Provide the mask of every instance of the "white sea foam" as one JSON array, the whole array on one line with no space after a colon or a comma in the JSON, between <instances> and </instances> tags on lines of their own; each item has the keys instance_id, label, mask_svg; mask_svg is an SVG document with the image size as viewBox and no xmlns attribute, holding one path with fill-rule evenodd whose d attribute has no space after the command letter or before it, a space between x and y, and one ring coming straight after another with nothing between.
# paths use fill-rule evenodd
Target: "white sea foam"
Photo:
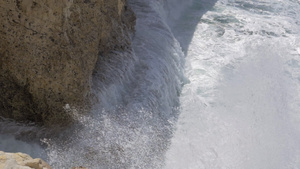
<instances>
[{"instance_id":1,"label":"white sea foam","mask_svg":"<svg viewBox=\"0 0 300 169\"><path fill-rule=\"evenodd\" d=\"M297 50L299 46L299 15L300 5L295 1L247 1L219 0L212 9L207 11L197 25L191 41L187 48L186 67L186 75L190 81L183 89L181 97L181 112L177 125L177 130L172 140L171 148L167 153L166 168L215 169L225 168L236 169L263 169L300 168L299 153L300 146L299 121L299 66ZM186 34L187 29L176 27L178 39L183 39L182 42L186 42L185 37L179 37ZM202 14L200 10L186 12L185 18ZM195 4L199 3L203 5L205 1L197 0Z\"/></svg>"}]
</instances>

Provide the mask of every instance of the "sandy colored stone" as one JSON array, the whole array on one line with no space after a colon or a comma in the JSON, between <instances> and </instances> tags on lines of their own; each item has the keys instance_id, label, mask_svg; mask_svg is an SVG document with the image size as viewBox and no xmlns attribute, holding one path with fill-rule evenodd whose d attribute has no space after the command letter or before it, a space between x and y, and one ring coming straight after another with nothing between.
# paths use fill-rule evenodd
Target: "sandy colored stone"
<instances>
[{"instance_id":1,"label":"sandy colored stone","mask_svg":"<svg viewBox=\"0 0 300 169\"><path fill-rule=\"evenodd\" d=\"M4 154L0 154L0 169L4 168L5 164L5 163L7 160L7 158L5 154L3 153Z\"/></svg>"},{"instance_id":2,"label":"sandy colored stone","mask_svg":"<svg viewBox=\"0 0 300 169\"><path fill-rule=\"evenodd\" d=\"M135 23L135 18L133 12L127 8L125 0L14 0L0 0L0 110L0 115L6 117L15 119L21 121L31 121L43 124L50 125L59 123L63 124L67 123L71 119L63 107L67 104L81 111L88 109L92 76L93 71L99 55L103 57L112 51L118 50L119 51L130 48L130 43L129 32L133 31Z\"/></svg>"},{"instance_id":3,"label":"sandy colored stone","mask_svg":"<svg viewBox=\"0 0 300 169\"><path fill-rule=\"evenodd\" d=\"M38 158L36 159L31 158L29 155L22 153L6 153L2 151L0 151L0 169L52 169L46 162L41 159Z\"/></svg>"},{"instance_id":4,"label":"sandy colored stone","mask_svg":"<svg viewBox=\"0 0 300 169\"><path fill-rule=\"evenodd\" d=\"M51 169L51 168L46 162L39 158L36 159L28 160L23 163L24 166L26 166L36 169Z\"/></svg>"}]
</instances>

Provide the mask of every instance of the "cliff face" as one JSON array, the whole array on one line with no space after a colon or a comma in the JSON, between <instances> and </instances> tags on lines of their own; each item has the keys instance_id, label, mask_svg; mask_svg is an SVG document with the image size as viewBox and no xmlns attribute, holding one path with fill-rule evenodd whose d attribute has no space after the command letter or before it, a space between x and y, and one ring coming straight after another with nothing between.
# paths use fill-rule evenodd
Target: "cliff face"
<instances>
[{"instance_id":1,"label":"cliff face","mask_svg":"<svg viewBox=\"0 0 300 169\"><path fill-rule=\"evenodd\" d=\"M27 120L45 124L51 124L57 122L64 122L69 118L63 107L67 104L80 108L84 108L88 103L90 92L92 73L99 55L104 55L114 50L121 50L125 48L130 48L130 43L129 32L133 31L135 20L134 14L126 5L126 0L16 0L0 0L0 115L18 120Z\"/></svg>"}]
</instances>

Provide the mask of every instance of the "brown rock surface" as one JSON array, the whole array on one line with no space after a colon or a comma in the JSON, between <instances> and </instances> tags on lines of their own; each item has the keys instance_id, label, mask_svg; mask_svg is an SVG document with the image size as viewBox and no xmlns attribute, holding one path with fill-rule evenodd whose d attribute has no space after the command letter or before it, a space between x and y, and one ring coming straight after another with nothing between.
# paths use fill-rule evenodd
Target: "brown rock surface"
<instances>
[{"instance_id":1,"label":"brown rock surface","mask_svg":"<svg viewBox=\"0 0 300 169\"><path fill-rule=\"evenodd\" d=\"M135 19L133 12L126 7L126 0L0 0L0 115L22 121L32 121L43 124L64 123L70 119L63 108L67 103L72 107L81 108L85 109L89 99L91 83L92 73L99 55L106 56L104 55L114 50L121 50L125 48L130 48L129 32L133 30Z\"/></svg>"}]
</instances>

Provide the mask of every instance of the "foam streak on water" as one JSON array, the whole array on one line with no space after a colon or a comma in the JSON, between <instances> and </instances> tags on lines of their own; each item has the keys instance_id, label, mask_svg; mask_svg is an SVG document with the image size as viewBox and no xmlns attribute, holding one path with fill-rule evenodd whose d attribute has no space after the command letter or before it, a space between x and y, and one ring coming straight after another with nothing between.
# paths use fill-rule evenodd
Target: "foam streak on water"
<instances>
[{"instance_id":1,"label":"foam streak on water","mask_svg":"<svg viewBox=\"0 0 300 169\"><path fill-rule=\"evenodd\" d=\"M183 168L196 169L291 169L300 168L300 128L299 99L300 83L299 79L300 67L299 61L300 57L299 49L300 32L299 17L300 5L299 1L291 0L284 1L276 0L257 0L253 1L243 0L219 0L211 9L207 9L209 1L201 0L194 0L193 9L186 12L182 18L189 18L189 20L179 20L173 29L183 46L190 40L185 35L191 34L184 25L197 23L192 37L186 48L186 75L191 82L184 86L181 98L181 112L177 125L177 130L172 140L171 148L167 153L167 163L166 168L179 169ZM202 16L200 20L194 16ZM204 9L208 10L203 16Z\"/></svg>"}]
</instances>

